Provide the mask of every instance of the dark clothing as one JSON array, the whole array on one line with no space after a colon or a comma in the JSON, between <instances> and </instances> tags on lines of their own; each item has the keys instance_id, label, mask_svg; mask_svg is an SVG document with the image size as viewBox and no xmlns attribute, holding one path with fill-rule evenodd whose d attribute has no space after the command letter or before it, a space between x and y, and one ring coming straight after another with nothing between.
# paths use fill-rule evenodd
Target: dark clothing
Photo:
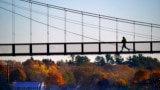
<instances>
[{"instance_id":1,"label":"dark clothing","mask_svg":"<svg viewBox=\"0 0 160 90\"><path fill-rule=\"evenodd\" d=\"M129 48L126 47L126 43L127 41L125 37L123 37L122 42L123 46L122 44L122 50L120 51L123 51L123 47L124 48L128 49L129 52Z\"/></svg>"},{"instance_id":2,"label":"dark clothing","mask_svg":"<svg viewBox=\"0 0 160 90\"><path fill-rule=\"evenodd\" d=\"M127 39L123 38L122 43L123 43L122 47L126 47L126 40Z\"/></svg>"}]
</instances>

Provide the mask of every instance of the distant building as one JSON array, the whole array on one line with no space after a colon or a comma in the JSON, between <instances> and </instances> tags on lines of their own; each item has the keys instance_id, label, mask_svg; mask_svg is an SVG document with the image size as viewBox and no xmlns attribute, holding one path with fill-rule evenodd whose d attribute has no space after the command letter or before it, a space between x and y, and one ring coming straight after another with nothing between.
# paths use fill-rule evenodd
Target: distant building
<instances>
[{"instance_id":1,"label":"distant building","mask_svg":"<svg viewBox=\"0 0 160 90\"><path fill-rule=\"evenodd\" d=\"M13 82L13 86L14 90L44 90L44 88L45 86L43 82L42 83L38 82Z\"/></svg>"}]
</instances>

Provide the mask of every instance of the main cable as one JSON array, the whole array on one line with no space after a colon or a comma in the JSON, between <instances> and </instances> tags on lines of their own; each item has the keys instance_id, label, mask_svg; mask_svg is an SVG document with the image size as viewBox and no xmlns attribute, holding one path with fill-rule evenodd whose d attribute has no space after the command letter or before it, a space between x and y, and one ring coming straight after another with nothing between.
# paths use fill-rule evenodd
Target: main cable
<instances>
[{"instance_id":1,"label":"main cable","mask_svg":"<svg viewBox=\"0 0 160 90\"><path fill-rule=\"evenodd\" d=\"M15 14L22 17L26 18L30 20L30 18L28 17L15 12L14 13ZM44 25L48 25L47 24L36 20L32 18L31 20ZM65 31L65 30L57 27L49 25L49 26L58 30ZM83 36L83 37L93 40L98 41L100 40L98 39L92 38L87 36ZM66 30L67 31L66 32L76 35L81 36L83 35L75 33L74 33ZM0 7L0 8L9 12L13 13L12 11L2 7ZM118 45L118 47L123 47L120 45ZM101 42L106 42L104 41L99 41ZM111 43L110 43L112 45L116 45ZM132 50L134 49L129 49Z\"/></svg>"},{"instance_id":2,"label":"main cable","mask_svg":"<svg viewBox=\"0 0 160 90\"><path fill-rule=\"evenodd\" d=\"M149 36L151 35L147 35L139 33L135 33L135 30L132 32L119 29L118 30L113 28L107 27L105 27L101 26L101 30L106 31L112 32L116 32L121 34L130 35L134 35L134 37L133 37L135 41L135 36L143 38L147 38L150 39L151 38L155 40L159 40L160 37L156 36L153 36L153 34L150 38ZM67 19L66 20L62 17L57 16L53 15L49 15L49 17L60 20L66 21L70 23L81 25L82 23L82 22L70 19L65 18ZM99 26L97 25L85 23L83 21L83 26L91 27L92 28L99 29ZM32 13L35 13L47 16L49 14L45 13L38 11L32 10ZM29 12L29 9L28 8L16 5L15 6L17 7L24 10L28 10ZM10 3L4 1L0 1L1 2L2 2L6 4L10 5ZM135 28L135 23L133 23L134 25ZM151 26L153 27L152 24ZM134 34L133 33L134 31Z\"/></svg>"}]
</instances>

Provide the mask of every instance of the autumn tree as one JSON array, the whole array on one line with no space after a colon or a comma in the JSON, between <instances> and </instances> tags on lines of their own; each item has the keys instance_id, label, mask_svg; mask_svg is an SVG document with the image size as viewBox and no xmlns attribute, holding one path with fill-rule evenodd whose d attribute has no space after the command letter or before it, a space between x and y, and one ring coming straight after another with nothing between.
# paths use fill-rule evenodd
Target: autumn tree
<instances>
[{"instance_id":1,"label":"autumn tree","mask_svg":"<svg viewBox=\"0 0 160 90\"><path fill-rule=\"evenodd\" d=\"M57 71L61 73L63 76L63 78L66 84L76 84L76 81L73 71L74 73L74 69L78 66L74 65L71 65L67 63L69 62L65 62L63 65L56 67L58 68Z\"/></svg>"},{"instance_id":2,"label":"autumn tree","mask_svg":"<svg viewBox=\"0 0 160 90\"><path fill-rule=\"evenodd\" d=\"M135 75L133 79L133 83L140 83L149 79L150 77L150 72L148 70L144 69L142 69L138 70L135 74Z\"/></svg>"},{"instance_id":3,"label":"autumn tree","mask_svg":"<svg viewBox=\"0 0 160 90\"><path fill-rule=\"evenodd\" d=\"M94 85L100 80L103 78L107 78L107 74L104 70L103 68L93 64L89 63L87 64L86 64L76 67L74 71L74 75L76 79L76 83L80 83L81 85L81 89L84 90L89 90L89 86Z\"/></svg>"},{"instance_id":4,"label":"autumn tree","mask_svg":"<svg viewBox=\"0 0 160 90\"><path fill-rule=\"evenodd\" d=\"M66 83L69 84L76 84L76 80L74 76L73 72L69 71L71 72L67 71L69 72L64 72L63 75L63 77Z\"/></svg>"},{"instance_id":5,"label":"autumn tree","mask_svg":"<svg viewBox=\"0 0 160 90\"><path fill-rule=\"evenodd\" d=\"M61 73L59 72L50 71L48 74L48 75L45 82L46 82L47 86L57 85L61 85L65 83L63 77Z\"/></svg>"},{"instance_id":6,"label":"autumn tree","mask_svg":"<svg viewBox=\"0 0 160 90\"><path fill-rule=\"evenodd\" d=\"M19 68L15 69L15 70L11 72L10 76L10 80L11 82L16 81L25 81L26 79L26 75L23 69L22 68Z\"/></svg>"},{"instance_id":7,"label":"autumn tree","mask_svg":"<svg viewBox=\"0 0 160 90\"><path fill-rule=\"evenodd\" d=\"M136 71L135 70L135 69L126 65L113 65L115 66L112 65L110 66L108 67L110 68L106 67L105 66L106 73L107 71L108 79L111 83L121 85L120 82L122 83L121 80L122 82L122 78L125 82L127 86L130 82L131 84L131 81L133 78ZM117 81L118 80L120 81Z\"/></svg>"},{"instance_id":8,"label":"autumn tree","mask_svg":"<svg viewBox=\"0 0 160 90\"><path fill-rule=\"evenodd\" d=\"M0 63L0 75L2 75L2 76L7 78L7 66L5 65L4 64L1 60Z\"/></svg>"},{"instance_id":9,"label":"autumn tree","mask_svg":"<svg viewBox=\"0 0 160 90\"><path fill-rule=\"evenodd\" d=\"M116 80L116 83L119 89L119 87L123 87L127 86L127 83L125 79L121 78L120 78Z\"/></svg>"},{"instance_id":10,"label":"autumn tree","mask_svg":"<svg viewBox=\"0 0 160 90\"><path fill-rule=\"evenodd\" d=\"M153 69L151 74L150 83L151 84L153 88L160 88L160 80L159 82L160 78L160 68L156 68L154 69Z\"/></svg>"},{"instance_id":11,"label":"autumn tree","mask_svg":"<svg viewBox=\"0 0 160 90\"><path fill-rule=\"evenodd\" d=\"M7 61L0 61L0 73L1 75L9 80L9 74L14 70L18 68L23 68L22 64L20 62L12 61L14 60L9 60Z\"/></svg>"},{"instance_id":12,"label":"autumn tree","mask_svg":"<svg viewBox=\"0 0 160 90\"><path fill-rule=\"evenodd\" d=\"M28 82L29 81L44 81L47 76L47 72L48 73L46 65L42 62L38 60L27 60L27 61L23 63L25 72L26 72Z\"/></svg>"}]
</instances>

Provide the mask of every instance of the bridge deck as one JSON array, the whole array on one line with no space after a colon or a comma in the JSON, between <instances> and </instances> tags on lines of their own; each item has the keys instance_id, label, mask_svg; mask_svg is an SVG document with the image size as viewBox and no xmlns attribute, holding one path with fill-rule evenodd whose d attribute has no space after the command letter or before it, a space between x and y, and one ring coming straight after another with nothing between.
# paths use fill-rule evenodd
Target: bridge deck
<instances>
[{"instance_id":1,"label":"bridge deck","mask_svg":"<svg viewBox=\"0 0 160 90\"><path fill-rule=\"evenodd\" d=\"M121 51L122 47L122 43L120 42L95 42L73 43L26 43L8 44L0 44L0 56L20 56L31 55L29 56L36 55L62 55L79 54L117 54L117 53L121 54L125 54L142 53L160 53L160 41L151 41L153 42L147 41L140 41L138 42L127 42L126 45L130 50L130 51L124 48L123 51Z\"/></svg>"}]
</instances>

